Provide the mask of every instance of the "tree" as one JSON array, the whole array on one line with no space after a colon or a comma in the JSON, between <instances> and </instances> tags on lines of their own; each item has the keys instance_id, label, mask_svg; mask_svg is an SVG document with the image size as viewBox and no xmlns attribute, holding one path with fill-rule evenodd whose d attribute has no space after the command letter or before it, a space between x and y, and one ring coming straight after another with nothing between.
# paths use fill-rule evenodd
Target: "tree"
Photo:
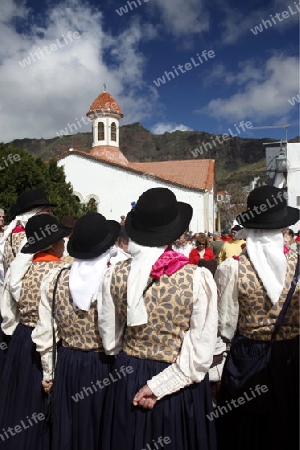
<instances>
[{"instance_id":1,"label":"tree","mask_svg":"<svg viewBox=\"0 0 300 450\"><path fill-rule=\"evenodd\" d=\"M20 194L25 191L31 189L40 189L44 191L51 203L58 204L52 209L59 221L63 215L75 215L79 216L83 214L76 197L73 193L71 184L66 182L65 174L63 168L57 166L56 159L51 159L47 164L40 158L36 158L30 155L27 151L11 146L6 147L0 143L0 207L4 209L8 218L10 208Z\"/></svg>"},{"instance_id":2,"label":"tree","mask_svg":"<svg viewBox=\"0 0 300 450\"><path fill-rule=\"evenodd\" d=\"M241 183L239 182L234 182L226 184L226 190L230 195L230 202L222 204L218 202L218 207L221 218L221 229L227 228L231 227L234 220L238 214L246 210L248 192L245 192Z\"/></svg>"}]
</instances>

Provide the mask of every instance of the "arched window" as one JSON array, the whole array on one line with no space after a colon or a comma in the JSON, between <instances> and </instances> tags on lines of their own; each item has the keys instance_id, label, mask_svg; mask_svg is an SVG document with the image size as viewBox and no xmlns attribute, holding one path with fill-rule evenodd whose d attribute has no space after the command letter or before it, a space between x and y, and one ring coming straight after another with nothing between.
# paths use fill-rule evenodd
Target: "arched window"
<instances>
[{"instance_id":1,"label":"arched window","mask_svg":"<svg viewBox=\"0 0 300 450\"><path fill-rule=\"evenodd\" d=\"M111 139L112 141L116 141L117 140L116 137L116 131L117 133L116 124L115 122L112 122L111 127Z\"/></svg>"},{"instance_id":2,"label":"arched window","mask_svg":"<svg viewBox=\"0 0 300 450\"><path fill-rule=\"evenodd\" d=\"M105 139L104 132L104 126L103 122L99 122L98 125L98 141L104 140Z\"/></svg>"},{"instance_id":3,"label":"arched window","mask_svg":"<svg viewBox=\"0 0 300 450\"><path fill-rule=\"evenodd\" d=\"M97 203L95 198L91 197L88 202L87 204L87 208L88 212L97 212Z\"/></svg>"}]
</instances>

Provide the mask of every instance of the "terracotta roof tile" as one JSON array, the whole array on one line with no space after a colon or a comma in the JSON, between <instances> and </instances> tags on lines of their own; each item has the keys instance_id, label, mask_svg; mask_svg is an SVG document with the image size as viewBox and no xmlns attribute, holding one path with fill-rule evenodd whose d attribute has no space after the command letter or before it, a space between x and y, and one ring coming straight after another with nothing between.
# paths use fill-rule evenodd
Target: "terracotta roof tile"
<instances>
[{"instance_id":1,"label":"terracotta roof tile","mask_svg":"<svg viewBox=\"0 0 300 450\"><path fill-rule=\"evenodd\" d=\"M120 150L118 147L110 146L106 146L100 145L102 146L94 146L89 154L99 159L103 159L107 161L127 166L129 163L125 156L124 155Z\"/></svg>"},{"instance_id":2,"label":"terracotta roof tile","mask_svg":"<svg viewBox=\"0 0 300 450\"><path fill-rule=\"evenodd\" d=\"M72 153L76 154L87 159L97 160L105 163L119 167L125 170L143 174L144 175L153 176L169 183L197 190L212 190L214 185L214 178L215 160L208 159L168 161L143 163L129 163L126 165L121 163L116 160L111 160L100 153L100 156L94 155L78 150L72 149ZM57 159L63 159L71 153L67 151L57 157Z\"/></svg>"},{"instance_id":3,"label":"terracotta roof tile","mask_svg":"<svg viewBox=\"0 0 300 450\"><path fill-rule=\"evenodd\" d=\"M199 159L195 160L184 160L141 163L130 163L131 167L141 170L146 173L155 175L161 178L178 184L197 189L212 190L214 183L214 171L215 161L211 159Z\"/></svg>"},{"instance_id":4,"label":"terracotta roof tile","mask_svg":"<svg viewBox=\"0 0 300 450\"><path fill-rule=\"evenodd\" d=\"M94 101L91 105L87 114L92 111L99 110L109 111L116 112L121 116L119 117L123 117L123 113L119 105L113 97L107 92L102 92Z\"/></svg>"}]
</instances>

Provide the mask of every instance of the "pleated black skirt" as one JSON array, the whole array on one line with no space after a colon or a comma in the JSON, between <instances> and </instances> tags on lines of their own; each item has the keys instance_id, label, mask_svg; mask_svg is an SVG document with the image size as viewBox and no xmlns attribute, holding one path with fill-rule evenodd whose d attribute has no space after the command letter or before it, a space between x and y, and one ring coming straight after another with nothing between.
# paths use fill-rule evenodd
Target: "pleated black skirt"
<instances>
[{"instance_id":1,"label":"pleated black skirt","mask_svg":"<svg viewBox=\"0 0 300 450\"><path fill-rule=\"evenodd\" d=\"M0 449L11 450L21 449L24 450L49 450L49 430L45 420L45 404L46 396L41 385L42 379L42 372L40 356L36 349L31 339L31 335L33 328L20 324L19 323L10 341L0 382Z\"/></svg>"},{"instance_id":2,"label":"pleated black skirt","mask_svg":"<svg viewBox=\"0 0 300 450\"><path fill-rule=\"evenodd\" d=\"M75 350L61 346L58 352L54 386L54 413L52 443L52 450L101 450L100 441L101 443L103 428L102 424L103 414L103 410L107 392L107 381L104 385L102 381L108 378L115 358L99 352Z\"/></svg>"},{"instance_id":3,"label":"pleated black skirt","mask_svg":"<svg viewBox=\"0 0 300 450\"><path fill-rule=\"evenodd\" d=\"M2 319L2 318L0 314L0 378L1 380L1 375L4 367L6 356L8 346L6 340L5 334L2 331L1 327Z\"/></svg>"},{"instance_id":4,"label":"pleated black skirt","mask_svg":"<svg viewBox=\"0 0 300 450\"><path fill-rule=\"evenodd\" d=\"M269 376L268 391L258 396L254 386L244 395L245 403L229 409L228 405L232 401L224 387L229 382L226 362L223 371L219 396L218 418L215 419L217 429L218 445L218 450L229 449L234 450L281 450L285 448L292 450L299 450L299 337L293 339L274 342L269 367ZM245 346L249 345L249 339L239 336L237 341L241 352L246 351ZM251 340L254 354L259 351L260 341ZM264 374L261 383L257 378L255 385L264 384Z\"/></svg>"},{"instance_id":5,"label":"pleated black skirt","mask_svg":"<svg viewBox=\"0 0 300 450\"><path fill-rule=\"evenodd\" d=\"M144 360L132 357L122 352L116 358L114 369L116 381L110 385L105 409L104 422L104 437L101 450L154 450L164 448L164 450L216 450L215 422L207 417L212 411L212 401L208 374L201 383L194 384L162 399L156 405L152 411L133 406L132 401L137 392L147 381L169 366L169 364L152 360ZM130 369L122 375L122 366Z\"/></svg>"}]
</instances>

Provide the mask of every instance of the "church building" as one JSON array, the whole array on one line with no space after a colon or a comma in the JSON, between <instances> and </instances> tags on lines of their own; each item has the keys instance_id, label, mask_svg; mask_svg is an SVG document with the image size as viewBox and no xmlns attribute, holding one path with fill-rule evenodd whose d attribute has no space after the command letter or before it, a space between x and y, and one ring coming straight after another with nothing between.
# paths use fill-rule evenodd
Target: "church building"
<instances>
[{"instance_id":1,"label":"church building","mask_svg":"<svg viewBox=\"0 0 300 450\"><path fill-rule=\"evenodd\" d=\"M194 232L212 231L215 227L214 187L215 159L172 160L157 162L129 162L119 148L119 122L123 116L123 112L114 98L105 90L95 99L86 115L92 121L93 137L92 149L89 153L75 149L70 149L58 157L58 165L64 167L67 182L71 183L74 193L83 204L92 200L96 203L98 212L104 215L107 219L120 221L120 217L127 214L130 210L133 202L137 201L140 195L149 188L160 187L166 187L173 191L179 201L189 203L193 208L193 217L189 228Z\"/></svg>"}]
</instances>

